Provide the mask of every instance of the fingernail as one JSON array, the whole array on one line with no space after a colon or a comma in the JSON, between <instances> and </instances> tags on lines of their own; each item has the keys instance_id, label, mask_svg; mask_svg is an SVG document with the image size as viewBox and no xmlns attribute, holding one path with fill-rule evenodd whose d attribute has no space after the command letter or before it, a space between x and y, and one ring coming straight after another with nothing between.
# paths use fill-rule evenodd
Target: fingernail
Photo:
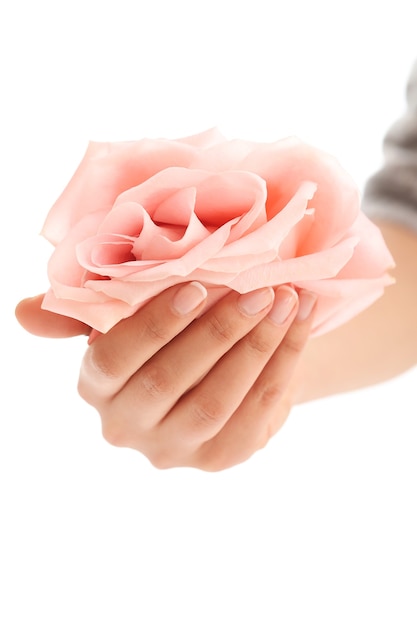
<instances>
[{"instance_id":1,"label":"fingernail","mask_svg":"<svg viewBox=\"0 0 417 626\"><path fill-rule=\"evenodd\" d=\"M177 291L173 299L172 304L173 309L180 315L186 315L190 313L200 305L207 297L207 289L201 284L194 281L183 286Z\"/></svg>"},{"instance_id":2,"label":"fingernail","mask_svg":"<svg viewBox=\"0 0 417 626\"><path fill-rule=\"evenodd\" d=\"M296 317L297 321L305 321L310 315L317 301L317 295L313 293L308 291L302 290L299 294L299 306L298 311Z\"/></svg>"},{"instance_id":3,"label":"fingernail","mask_svg":"<svg viewBox=\"0 0 417 626\"><path fill-rule=\"evenodd\" d=\"M241 295L238 300L238 307L245 315L252 316L257 314L270 305L274 297L274 292L272 288L264 288Z\"/></svg>"},{"instance_id":4,"label":"fingernail","mask_svg":"<svg viewBox=\"0 0 417 626\"><path fill-rule=\"evenodd\" d=\"M268 316L275 324L280 325L285 323L293 310L297 300L297 293L292 288L283 285L276 290L274 304Z\"/></svg>"}]
</instances>

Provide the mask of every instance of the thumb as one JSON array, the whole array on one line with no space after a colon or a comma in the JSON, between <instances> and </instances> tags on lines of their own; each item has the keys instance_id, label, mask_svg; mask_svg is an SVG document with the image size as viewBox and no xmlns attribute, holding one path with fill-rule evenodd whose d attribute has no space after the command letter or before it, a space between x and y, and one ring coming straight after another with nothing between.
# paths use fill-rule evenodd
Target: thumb
<instances>
[{"instance_id":1,"label":"thumb","mask_svg":"<svg viewBox=\"0 0 417 626\"><path fill-rule=\"evenodd\" d=\"M77 320L41 309L41 304L43 300L44 294L22 300L16 307L15 314L18 321L25 330L35 335L52 338L69 337L80 335L90 335L91 328L85 324Z\"/></svg>"}]
</instances>

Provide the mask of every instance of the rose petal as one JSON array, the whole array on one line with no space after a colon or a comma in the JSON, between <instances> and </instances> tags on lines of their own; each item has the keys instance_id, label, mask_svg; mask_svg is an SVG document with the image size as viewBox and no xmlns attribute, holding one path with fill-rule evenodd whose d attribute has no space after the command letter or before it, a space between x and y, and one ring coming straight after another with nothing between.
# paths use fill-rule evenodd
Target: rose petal
<instances>
[{"instance_id":1,"label":"rose petal","mask_svg":"<svg viewBox=\"0 0 417 626\"><path fill-rule=\"evenodd\" d=\"M338 281L327 281L329 289L323 288L322 283L320 286L318 299L315 311L315 321L312 336L318 336L330 331L345 323L371 305L383 294L385 287L389 286L393 281L391 277L386 275L377 279L358 281L340 281L339 285L329 285ZM314 283L307 282L296 286L314 291ZM326 281L319 281L324 284ZM326 290L329 295L325 295ZM339 292L338 296L334 295Z\"/></svg>"},{"instance_id":2,"label":"rose petal","mask_svg":"<svg viewBox=\"0 0 417 626\"><path fill-rule=\"evenodd\" d=\"M132 237L125 237L118 235L102 234L87 239L76 246L76 257L79 264L84 270L96 275L109 278L119 278L126 277L133 273L137 273L138 269L153 267L160 264L160 261L151 260L147 261L128 260L120 264L116 263L101 264L101 261L110 260L111 254L108 250L109 247L116 246L112 260L114 260L118 253L117 246L122 245L129 245L132 250L134 241ZM105 248L108 255L106 259L100 248Z\"/></svg>"},{"instance_id":3,"label":"rose petal","mask_svg":"<svg viewBox=\"0 0 417 626\"><path fill-rule=\"evenodd\" d=\"M184 142L174 142L166 140L152 140L144 139L136 142L105 143L91 142L76 172L61 195L53 206L48 215L42 230L42 235L55 245L65 237L73 226L89 212L104 211L109 212L118 196L123 192L142 183L162 169L174 166L187 167L196 153L193 147Z\"/></svg>"},{"instance_id":4,"label":"rose petal","mask_svg":"<svg viewBox=\"0 0 417 626\"><path fill-rule=\"evenodd\" d=\"M179 139L177 141L200 149L206 151L213 146L220 144L224 144L227 140L220 131L220 130L215 127L198 134Z\"/></svg>"},{"instance_id":5,"label":"rose petal","mask_svg":"<svg viewBox=\"0 0 417 626\"><path fill-rule=\"evenodd\" d=\"M267 181L268 193L267 213L270 219L285 205L296 191L300 183L305 180L314 181L317 185L317 191L314 197L314 223L300 251L303 255L333 246L353 223L359 212L359 198L357 190L351 178L340 166L334 158L293 138L287 140L269 144L260 144L255 147L242 164L242 168L255 172Z\"/></svg>"},{"instance_id":6,"label":"rose petal","mask_svg":"<svg viewBox=\"0 0 417 626\"><path fill-rule=\"evenodd\" d=\"M104 294L90 292L90 297L95 295L95 299L91 299L87 302L73 298L63 299L55 297L54 293L51 290L46 293L41 308L82 321L93 328L103 333L107 332L111 328L119 321L132 315L136 310L122 301L110 301L102 295ZM87 292L90 290L84 289L83 291Z\"/></svg>"},{"instance_id":7,"label":"rose petal","mask_svg":"<svg viewBox=\"0 0 417 626\"><path fill-rule=\"evenodd\" d=\"M157 295L167 288L184 281L183 277L173 276L168 276L155 281L148 281L132 283L129 285L129 289L126 289L126 281L117 279L109 281L99 281L93 280L86 282L87 289L97 294L102 294L109 302L116 301L121 301L136 309L144 304L151 298Z\"/></svg>"},{"instance_id":8,"label":"rose petal","mask_svg":"<svg viewBox=\"0 0 417 626\"><path fill-rule=\"evenodd\" d=\"M335 276L351 257L358 242L357 238L352 238L344 241L330 249L304 256L291 259L274 261L270 263L261 265L241 273L237 277L227 285L242 294L258 288L296 282L303 280L321 280Z\"/></svg>"},{"instance_id":9,"label":"rose petal","mask_svg":"<svg viewBox=\"0 0 417 626\"><path fill-rule=\"evenodd\" d=\"M255 266L277 259L281 254L281 244L299 221L305 217L307 204L314 194L316 187L314 183L304 182L284 209L268 222L265 222L254 231L226 245L215 258L209 260L204 264L204 268L214 271L222 270L236 272L248 268L250 259Z\"/></svg>"},{"instance_id":10,"label":"rose petal","mask_svg":"<svg viewBox=\"0 0 417 626\"><path fill-rule=\"evenodd\" d=\"M371 278L378 278L381 274L381 267L388 269L393 268L395 264L391 254L386 247L380 230L369 218L362 213L360 213L351 228L346 235L356 235L359 239L359 243L355 250L355 254L349 261L339 274L339 278L350 278L354 277Z\"/></svg>"},{"instance_id":11,"label":"rose petal","mask_svg":"<svg viewBox=\"0 0 417 626\"><path fill-rule=\"evenodd\" d=\"M85 274L85 268L81 266L78 261L76 252L78 242L88 238L93 233L97 230L98 225L103 218L103 213L97 212L96 213L88 214L73 227L66 238L61 243L57 245L48 263L48 278L57 296L63 297L62 292L63 286L82 288ZM82 289L80 296L83 299L88 299L88 293L84 294Z\"/></svg>"}]
</instances>

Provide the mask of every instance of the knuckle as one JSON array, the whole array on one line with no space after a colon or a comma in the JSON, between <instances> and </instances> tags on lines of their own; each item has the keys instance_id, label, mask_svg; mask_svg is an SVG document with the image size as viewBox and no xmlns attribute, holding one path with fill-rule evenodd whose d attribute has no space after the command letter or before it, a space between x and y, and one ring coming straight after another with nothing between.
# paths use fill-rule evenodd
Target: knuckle
<instances>
[{"instance_id":1,"label":"knuckle","mask_svg":"<svg viewBox=\"0 0 417 626\"><path fill-rule=\"evenodd\" d=\"M272 419L268 420L262 434L259 439L257 445L257 449L265 448L268 443L277 433L284 423L290 412L291 408L291 403L284 399L281 404L279 410L274 414Z\"/></svg>"},{"instance_id":2,"label":"knuckle","mask_svg":"<svg viewBox=\"0 0 417 626\"><path fill-rule=\"evenodd\" d=\"M146 455L152 466L159 470L165 470L173 468L178 466L167 452L159 450Z\"/></svg>"},{"instance_id":3,"label":"knuckle","mask_svg":"<svg viewBox=\"0 0 417 626\"><path fill-rule=\"evenodd\" d=\"M207 472L216 473L220 472L235 466L249 459L256 450L251 439L250 444L242 446L240 445L232 448L229 446L219 445L209 446L208 449L201 451L198 462L195 466Z\"/></svg>"},{"instance_id":4,"label":"knuckle","mask_svg":"<svg viewBox=\"0 0 417 626\"><path fill-rule=\"evenodd\" d=\"M232 459L226 458L222 455L217 455L205 459L196 464L195 467L211 473L218 473L231 467L236 464Z\"/></svg>"},{"instance_id":5,"label":"knuckle","mask_svg":"<svg viewBox=\"0 0 417 626\"><path fill-rule=\"evenodd\" d=\"M117 422L117 420L102 420L102 435L106 442L115 447L129 447L129 443L127 440L126 434Z\"/></svg>"},{"instance_id":6,"label":"knuckle","mask_svg":"<svg viewBox=\"0 0 417 626\"><path fill-rule=\"evenodd\" d=\"M90 405L95 406L99 403L102 397L100 393L97 393L97 371L90 361L89 350L84 357L81 366L78 379L77 387L77 391L80 397Z\"/></svg>"},{"instance_id":7,"label":"knuckle","mask_svg":"<svg viewBox=\"0 0 417 626\"><path fill-rule=\"evenodd\" d=\"M258 404L262 409L267 410L281 402L282 400L284 390L278 381L268 381L266 384L265 381L262 385L258 385L256 389L258 400Z\"/></svg>"},{"instance_id":8,"label":"knuckle","mask_svg":"<svg viewBox=\"0 0 417 626\"><path fill-rule=\"evenodd\" d=\"M89 348L84 359L83 367L100 375L110 379L114 379L119 377L121 372L121 363L115 351L107 349L101 345L101 342L95 341Z\"/></svg>"},{"instance_id":9,"label":"knuckle","mask_svg":"<svg viewBox=\"0 0 417 626\"><path fill-rule=\"evenodd\" d=\"M93 401L91 393L89 389L89 386L87 385L85 380L81 373L80 374L80 378L79 376L77 387L77 391L80 397L85 401L91 405Z\"/></svg>"},{"instance_id":10,"label":"knuckle","mask_svg":"<svg viewBox=\"0 0 417 626\"><path fill-rule=\"evenodd\" d=\"M254 443L254 447L255 447L257 452L258 451L264 449L268 444L275 433L272 431L272 427L269 427L265 429L265 430L257 439Z\"/></svg>"},{"instance_id":11,"label":"knuckle","mask_svg":"<svg viewBox=\"0 0 417 626\"><path fill-rule=\"evenodd\" d=\"M292 334L293 333L288 333L285 338L280 347L283 352L290 357L297 357L301 353L304 346L305 342L304 338L300 335Z\"/></svg>"},{"instance_id":12,"label":"knuckle","mask_svg":"<svg viewBox=\"0 0 417 626\"><path fill-rule=\"evenodd\" d=\"M144 334L153 342L159 344L163 343L163 344L167 343L170 339L167 326L162 318L158 319L157 317L148 315L143 321L144 327Z\"/></svg>"},{"instance_id":13,"label":"knuckle","mask_svg":"<svg viewBox=\"0 0 417 626\"><path fill-rule=\"evenodd\" d=\"M152 363L148 363L142 367L140 377L140 383L146 395L154 399L155 399L172 395L175 390L172 378L170 374L167 370L160 366Z\"/></svg>"},{"instance_id":14,"label":"knuckle","mask_svg":"<svg viewBox=\"0 0 417 626\"><path fill-rule=\"evenodd\" d=\"M200 395L194 405L190 415L193 424L198 428L210 428L224 421L227 417L224 407L217 397L206 395Z\"/></svg>"},{"instance_id":15,"label":"knuckle","mask_svg":"<svg viewBox=\"0 0 417 626\"><path fill-rule=\"evenodd\" d=\"M179 467L184 467L189 465L188 462L189 451L184 450L183 446L173 445L172 441L168 441L159 437L155 432L153 439L148 439L147 444L142 450L142 452L156 469L164 470Z\"/></svg>"},{"instance_id":16,"label":"knuckle","mask_svg":"<svg viewBox=\"0 0 417 626\"><path fill-rule=\"evenodd\" d=\"M214 314L208 319L208 332L214 339L216 341L223 344L229 344L233 342L235 334L235 331L233 326L230 322L220 318Z\"/></svg>"},{"instance_id":17,"label":"knuckle","mask_svg":"<svg viewBox=\"0 0 417 626\"><path fill-rule=\"evenodd\" d=\"M272 353L274 347L271 343L266 336L259 332L252 332L247 335L245 342L247 349L253 354L261 356L264 356Z\"/></svg>"}]
</instances>

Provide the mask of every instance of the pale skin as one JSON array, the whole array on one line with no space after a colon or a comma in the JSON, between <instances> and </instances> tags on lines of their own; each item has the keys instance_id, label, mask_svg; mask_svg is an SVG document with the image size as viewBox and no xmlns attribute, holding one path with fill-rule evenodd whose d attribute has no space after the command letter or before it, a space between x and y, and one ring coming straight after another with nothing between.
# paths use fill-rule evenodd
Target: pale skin
<instances>
[{"instance_id":1,"label":"pale skin","mask_svg":"<svg viewBox=\"0 0 417 626\"><path fill-rule=\"evenodd\" d=\"M417 232L397 224L386 222L377 222L397 265L391 272L396 282L387 288L384 295L373 305L351 321L330 333L310 341L302 358L303 386L300 390L300 400L304 401L365 387L388 380L402 373L417 364Z\"/></svg>"},{"instance_id":2,"label":"pale skin","mask_svg":"<svg viewBox=\"0 0 417 626\"><path fill-rule=\"evenodd\" d=\"M276 290L260 290L244 296L230 294L199 318L205 302L204 288L194 284L167 290L130 318L121 322L105 335L98 336L87 349L81 368L78 393L100 413L104 438L114 445L134 448L145 454L157 468L191 466L210 471L221 470L244 461L265 445L284 423L294 404L374 384L392 377L417 364L417 234L390 223L380 223L381 230L396 261L394 275L396 282L377 303L348 323L324 336L308 340L314 316L315 296L307 292L297 293L287 285ZM28 331L42 336L65 337L89 333L90 329L79 322L40 310L41 296L21 301L16 311L19 321Z\"/></svg>"}]
</instances>

